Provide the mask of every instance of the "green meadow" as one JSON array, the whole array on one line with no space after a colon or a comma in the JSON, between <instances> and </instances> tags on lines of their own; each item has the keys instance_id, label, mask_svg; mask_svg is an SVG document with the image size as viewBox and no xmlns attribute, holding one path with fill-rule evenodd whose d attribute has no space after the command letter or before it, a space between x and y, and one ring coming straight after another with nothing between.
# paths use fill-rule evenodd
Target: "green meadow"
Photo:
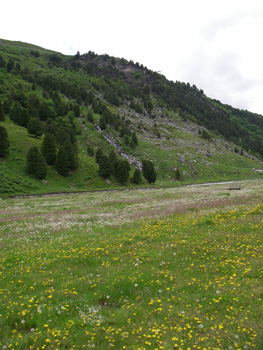
<instances>
[{"instance_id":1,"label":"green meadow","mask_svg":"<svg viewBox=\"0 0 263 350\"><path fill-rule=\"evenodd\" d=\"M173 188L94 192L77 194L37 196L0 200L0 349L34 350L47 349L118 349L212 350L233 349L240 350L263 350L263 238L262 234L263 212L263 180L249 180L231 184L222 184L191 186ZM237 185L241 190L229 190Z\"/></svg>"}]
</instances>

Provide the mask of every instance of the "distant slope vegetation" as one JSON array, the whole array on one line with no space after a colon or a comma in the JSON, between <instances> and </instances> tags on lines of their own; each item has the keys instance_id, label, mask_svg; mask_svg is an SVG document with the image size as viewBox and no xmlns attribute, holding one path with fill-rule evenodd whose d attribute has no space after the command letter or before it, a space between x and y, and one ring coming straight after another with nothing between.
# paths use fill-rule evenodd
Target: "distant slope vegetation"
<instances>
[{"instance_id":1,"label":"distant slope vegetation","mask_svg":"<svg viewBox=\"0 0 263 350\"><path fill-rule=\"evenodd\" d=\"M179 181L186 183L208 181L214 181L246 178L259 176L252 168L260 168L263 155L263 116L246 111L240 110L211 99L195 86L179 82L173 82L137 63L104 55L97 55L91 51L82 55L68 56L25 43L0 40L0 123L7 131L10 146L7 155L0 158L0 195L84 190L102 188L113 188L121 186L145 186L153 176L147 177L145 169L142 174L135 170L139 164L151 164L143 161L148 159L156 169L158 185L172 185ZM45 179L39 179L27 171L27 153L32 146L36 146L44 157L48 167Z\"/></svg>"}]
</instances>

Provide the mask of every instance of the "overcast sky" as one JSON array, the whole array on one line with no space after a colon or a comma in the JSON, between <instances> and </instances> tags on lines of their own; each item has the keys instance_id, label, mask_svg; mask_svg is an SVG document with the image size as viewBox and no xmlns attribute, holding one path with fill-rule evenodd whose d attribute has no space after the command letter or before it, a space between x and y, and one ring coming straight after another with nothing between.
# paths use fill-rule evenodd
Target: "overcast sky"
<instances>
[{"instance_id":1,"label":"overcast sky","mask_svg":"<svg viewBox=\"0 0 263 350\"><path fill-rule=\"evenodd\" d=\"M5 39L23 41L67 54L75 54L78 50L82 54L91 50L98 54L106 54L138 62L155 71L159 71L170 80L188 82L204 90L206 95L238 108L263 114L263 47L262 43L263 25L263 0L131 0L44 0L13 0L2 2L1 7L0 38Z\"/></svg>"}]
</instances>

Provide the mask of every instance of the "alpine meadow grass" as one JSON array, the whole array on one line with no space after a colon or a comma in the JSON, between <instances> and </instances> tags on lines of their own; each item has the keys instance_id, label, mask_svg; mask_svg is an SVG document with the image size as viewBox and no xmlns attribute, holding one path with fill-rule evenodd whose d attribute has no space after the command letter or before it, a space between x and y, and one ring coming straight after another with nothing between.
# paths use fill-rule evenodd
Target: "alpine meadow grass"
<instances>
[{"instance_id":1,"label":"alpine meadow grass","mask_svg":"<svg viewBox=\"0 0 263 350\"><path fill-rule=\"evenodd\" d=\"M1 269L0 276L0 349L35 350L46 349L151 349L210 350L235 349L239 350L262 349L263 325L262 295L263 287L263 249L262 226L263 219L262 180L240 181L241 191L229 191L227 184L156 189L118 191L8 199L1 201L0 224Z\"/></svg>"}]
</instances>

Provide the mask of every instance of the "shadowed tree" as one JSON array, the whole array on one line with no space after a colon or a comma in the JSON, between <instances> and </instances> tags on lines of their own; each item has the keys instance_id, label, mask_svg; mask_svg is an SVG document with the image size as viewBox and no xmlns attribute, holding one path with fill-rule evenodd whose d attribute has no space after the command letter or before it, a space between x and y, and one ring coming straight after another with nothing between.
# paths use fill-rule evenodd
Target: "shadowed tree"
<instances>
[{"instance_id":1,"label":"shadowed tree","mask_svg":"<svg viewBox=\"0 0 263 350\"><path fill-rule=\"evenodd\" d=\"M56 169L59 174L63 176L68 176L69 174L69 170L68 157L66 152L64 148L61 146L59 149L57 156L56 165Z\"/></svg>"},{"instance_id":2,"label":"shadowed tree","mask_svg":"<svg viewBox=\"0 0 263 350\"><path fill-rule=\"evenodd\" d=\"M36 118L30 118L30 119L27 126L28 132L28 133L33 135L37 138L38 136L42 136L43 134L43 128L40 120Z\"/></svg>"},{"instance_id":3,"label":"shadowed tree","mask_svg":"<svg viewBox=\"0 0 263 350\"><path fill-rule=\"evenodd\" d=\"M102 152L101 148L98 148L95 155L95 159L97 164L99 164L101 156L103 155L103 150Z\"/></svg>"},{"instance_id":4,"label":"shadowed tree","mask_svg":"<svg viewBox=\"0 0 263 350\"><path fill-rule=\"evenodd\" d=\"M102 130L106 129L107 125L105 118L106 117L101 116L103 117L100 117L99 122L99 126Z\"/></svg>"},{"instance_id":5,"label":"shadowed tree","mask_svg":"<svg viewBox=\"0 0 263 350\"><path fill-rule=\"evenodd\" d=\"M90 110L87 115L87 120L92 123L94 122L93 113L94 112Z\"/></svg>"},{"instance_id":6,"label":"shadowed tree","mask_svg":"<svg viewBox=\"0 0 263 350\"><path fill-rule=\"evenodd\" d=\"M133 132L132 135L132 140L135 145L138 145L138 140L135 132Z\"/></svg>"},{"instance_id":7,"label":"shadowed tree","mask_svg":"<svg viewBox=\"0 0 263 350\"><path fill-rule=\"evenodd\" d=\"M0 68L5 68L6 63L1 54L0 56Z\"/></svg>"},{"instance_id":8,"label":"shadowed tree","mask_svg":"<svg viewBox=\"0 0 263 350\"><path fill-rule=\"evenodd\" d=\"M142 172L145 179L151 184L155 182L157 178L157 174L155 169L154 166L154 165L151 161L147 160L143 160L142 163Z\"/></svg>"},{"instance_id":9,"label":"shadowed tree","mask_svg":"<svg viewBox=\"0 0 263 350\"><path fill-rule=\"evenodd\" d=\"M43 101L39 103L38 110L39 118L43 121L47 120L49 118L54 119L56 115L56 113L54 109L47 103L49 102Z\"/></svg>"},{"instance_id":10,"label":"shadowed tree","mask_svg":"<svg viewBox=\"0 0 263 350\"><path fill-rule=\"evenodd\" d=\"M55 136L56 134L56 127L54 121L50 118L48 118L45 124L45 133L51 134Z\"/></svg>"},{"instance_id":11,"label":"shadowed tree","mask_svg":"<svg viewBox=\"0 0 263 350\"><path fill-rule=\"evenodd\" d=\"M95 156L93 155L95 154L94 149L92 146L93 145L88 145L87 148L87 154L91 157Z\"/></svg>"},{"instance_id":12,"label":"shadowed tree","mask_svg":"<svg viewBox=\"0 0 263 350\"><path fill-rule=\"evenodd\" d=\"M78 155L77 144L71 144L70 140L66 140L63 145L64 148L67 154L68 160L68 165L70 170L76 169L78 166Z\"/></svg>"},{"instance_id":13,"label":"shadowed tree","mask_svg":"<svg viewBox=\"0 0 263 350\"><path fill-rule=\"evenodd\" d=\"M181 174L179 168L177 168L175 172L175 178L177 181L181 181Z\"/></svg>"},{"instance_id":14,"label":"shadowed tree","mask_svg":"<svg viewBox=\"0 0 263 350\"><path fill-rule=\"evenodd\" d=\"M136 168L133 175L131 179L131 182L135 184L140 184L142 182L141 173L139 169L137 168Z\"/></svg>"},{"instance_id":15,"label":"shadowed tree","mask_svg":"<svg viewBox=\"0 0 263 350\"><path fill-rule=\"evenodd\" d=\"M39 102L40 104L38 97L37 99L37 95L34 93L30 93L27 98L27 108L30 114L30 115L34 115L37 113L35 112L36 110L38 115Z\"/></svg>"},{"instance_id":16,"label":"shadowed tree","mask_svg":"<svg viewBox=\"0 0 263 350\"><path fill-rule=\"evenodd\" d=\"M78 104L75 104L73 107L74 116L77 117L81 116L80 115L80 111L81 113L80 108Z\"/></svg>"},{"instance_id":17,"label":"shadowed tree","mask_svg":"<svg viewBox=\"0 0 263 350\"><path fill-rule=\"evenodd\" d=\"M4 121L5 119L5 115L3 107L1 100L0 98L0 121Z\"/></svg>"},{"instance_id":18,"label":"shadowed tree","mask_svg":"<svg viewBox=\"0 0 263 350\"><path fill-rule=\"evenodd\" d=\"M99 174L105 179L110 177L111 173L111 164L109 159L106 155L102 155L100 158L99 165Z\"/></svg>"},{"instance_id":19,"label":"shadowed tree","mask_svg":"<svg viewBox=\"0 0 263 350\"><path fill-rule=\"evenodd\" d=\"M121 159L117 159L114 163L114 167L113 172L116 177L121 184L125 184L128 181L129 177L130 166L127 160Z\"/></svg>"},{"instance_id":20,"label":"shadowed tree","mask_svg":"<svg viewBox=\"0 0 263 350\"><path fill-rule=\"evenodd\" d=\"M54 135L48 133L46 134L45 134L41 148L42 153L48 165L54 165L56 162L56 146L55 139Z\"/></svg>"},{"instance_id":21,"label":"shadowed tree","mask_svg":"<svg viewBox=\"0 0 263 350\"><path fill-rule=\"evenodd\" d=\"M11 108L12 102L9 98L8 98L4 100L3 105L3 109L5 114L8 114L9 113Z\"/></svg>"},{"instance_id":22,"label":"shadowed tree","mask_svg":"<svg viewBox=\"0 0 263 350\"><path fill-rule=\"evenodd\" d=\"M45 178L47 172L47 168L45 160L42 154L38 149L36 146L32 146L27 153L26 160L26 169L27 173L39 179Z\"/></svg>"},{"instance_id":23,"label":"shadowed tree","mask_svg":"<svg viewBox=\"0 0 263 350\"><path fill-rule=\"evenodd\" d=\"M9 74L14 67L14 63L13 59L9 59L9 60L6 66L7 72L8 70Z\"/></svg>"},{"instance_id":24,"label":"shadowed tree","mask_svg":"<svg viewBox=\"0 0 263 350\"><path fill-rule=\"evenodd\" d=\"M117 160L117 156L114 150L111 150L109 154L109 158L111 166L111 170L113 174L114 173L114 169L113 171L115 161Z\"/></svg>"},{"instance_id":25,"label":"shadowed tree","mask_svg":"<svg viewBox=\"0 0 263 350\"><path fill-rule=\"evenodd\" d=\"M15 101L15 102L10 110L10 111L9 115L11 120L15 123L18 124L23 110L19 102L17 101Z\"/></svg>"},{"instance_id":26,"label":"shadowed tree","mask_svg":"<svg viewBox=\"0 0 263 350\"><path fill-rule=\"evenodd\" d=\"M9 148L10 144L8 138L7 130L2 126L0 124L0 157L4 157L8 155L9 151Z\"/></svg>"},{"instance_id":27,"label":"shadowed tree","mask_svg":"<svg viewBox=\"0 0 263 350\"><path fill-rule=\"evenodd\" d=\"M20 118L18 122L18 126L19 125L23 127L27 128L30 118L29 114L27 109L23 109L21 113Z\"/></svg>"}]
</instances>

